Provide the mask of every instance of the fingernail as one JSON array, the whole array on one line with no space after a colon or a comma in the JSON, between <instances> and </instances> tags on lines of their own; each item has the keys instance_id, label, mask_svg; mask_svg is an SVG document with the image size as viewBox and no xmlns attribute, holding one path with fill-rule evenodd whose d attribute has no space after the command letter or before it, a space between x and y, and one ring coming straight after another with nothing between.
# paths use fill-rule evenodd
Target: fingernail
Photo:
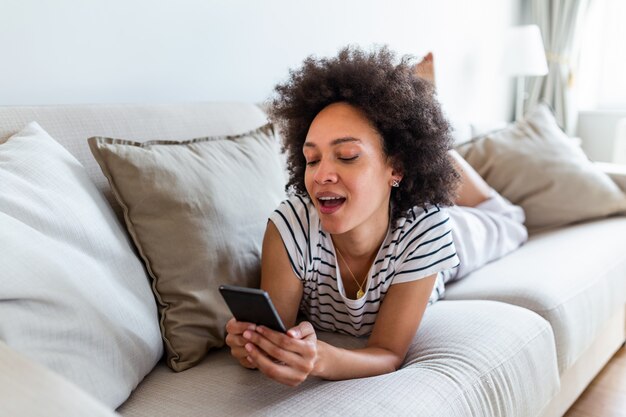
<instances>
[{"instance_id":1,"label":"fingernail","mask_svg":"<svg viewBox=\"0 0 626 417\"><path fill-rule=\"evenodd\" d=\"M248 329L249 330L254 331L256 329L256 325L253 324L249 326Z\"/></svg>"},{"instance_id":2,"label":"fingernail","mask_svg":"<svg viewBox=\"0 0 626 417\"><path fill-rule=\"evenodd\" d=\"M246 330L245 332L244 330L243 336L244 338L249 339L250 339L252 335L250 331Z\"/></svg>"},{"instance_id":3,"label":"fingernail","mask_svg":"<svg viewBox=\"0 0 626 417\"><path fill-rule=\"evenodd\" d=\"M245 349L249 352L251 352L253 349L252 345L249 343L245 345Z\"/></svg>"}]
</instances>

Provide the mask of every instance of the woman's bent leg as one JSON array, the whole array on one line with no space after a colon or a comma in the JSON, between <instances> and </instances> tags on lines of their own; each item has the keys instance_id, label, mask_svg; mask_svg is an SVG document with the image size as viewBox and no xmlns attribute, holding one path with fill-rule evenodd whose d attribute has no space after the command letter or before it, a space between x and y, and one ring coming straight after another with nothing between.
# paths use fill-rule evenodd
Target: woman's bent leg
<instances>
[{"instance_id":1,"label":"woman's bent leg","mask_svg":"<svg viewBox=\"0 0 626 417\"><path fill-rule=\"evenodd\" d=\"M498 194L495 190L491 189L489 198L481 203L474 207L454 206L449 209L453 238L460 263L459 267L443 272L444 283L462 278L480 267L513 251L528 239L527 229L524 225L525 216L522 208L511 203Z\"/></svg>"},{"instance_id":2,"label":"woman's bent leg","mask_svg":"<svg viewBox=\"0 0 626 417\"><path fill-rule=\"evenodd\" d=\"M448 153L449 157L460 177L459 185L456 191L456 195L455 204L461 206L474 207L490 198L492 189L476 171L471 166L468 162L464 160L458 152L451 149Z\"/></svg>"}]
</instances>

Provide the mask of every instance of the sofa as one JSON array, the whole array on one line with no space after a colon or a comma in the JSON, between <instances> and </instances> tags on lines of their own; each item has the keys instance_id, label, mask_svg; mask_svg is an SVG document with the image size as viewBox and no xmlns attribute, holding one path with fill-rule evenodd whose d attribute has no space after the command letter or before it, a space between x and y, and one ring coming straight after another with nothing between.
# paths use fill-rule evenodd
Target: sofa
<instances>
[{"instance_id":1,"label":"sofa","mask_svg":"<svg viewBox=\"0 0 626 417\"><path fill-rule=\"evenodd\" d=\"M403 364L396 372L369 378L333 382L312 378L295 388L277 384L255 371L245 369L231 358L226 348L212 348L197 364L177 373L170 369L165 358L156 357L124 398L117 407L85 389L81 382L62 376L63 372L13 343L0 317L0 413L4 415L193 416L250 415L367 415L561 417L626 339L626 215L613 215L531 233L529 240L518 251L485 266L446 288L445 299L429 306ZM235 135L267 124L265 113L256 105L243 103L191 103L164 105L83 105L0 107L0 172L3 168L2 142L34 120L81 163L89 178L105 199L122 229L126 216L89 148L86 138L104 136L142 142L157 139L175 141L218 135ZM348 348L363 346L367 340L321 332L319 338ZM626 192L626 173L622 168L606 164L601 167L622 190ZM0 304L9 302L0 287ZM141 279L150 282L149 271L143 270ZM140 250L131 247L132 256L140 258ZM146 358L134 358L125 368ZM106 291L97 295L106 301ZM31 259L33 269L39 260ZM153 314L155 326L159 318Z\"/></svg>"}]
</instances>

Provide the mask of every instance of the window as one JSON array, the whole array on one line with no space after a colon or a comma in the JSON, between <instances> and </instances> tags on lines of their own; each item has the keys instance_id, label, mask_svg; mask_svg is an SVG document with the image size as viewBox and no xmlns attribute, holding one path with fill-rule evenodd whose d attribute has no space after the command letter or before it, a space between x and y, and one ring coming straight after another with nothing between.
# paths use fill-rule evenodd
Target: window
<instances>
[{"instance_id":1,"label":"window","mask_svg":"<svg viewBox=\"0 0 626 417\"><path fill-rule=\"evenodd\" d=\"M591 3L582 33L578 87L578 101L580 109L591 110L626 110L626 49L624 45L626 38L626 0L598 0Z\"/></svg>"}]
</instances>

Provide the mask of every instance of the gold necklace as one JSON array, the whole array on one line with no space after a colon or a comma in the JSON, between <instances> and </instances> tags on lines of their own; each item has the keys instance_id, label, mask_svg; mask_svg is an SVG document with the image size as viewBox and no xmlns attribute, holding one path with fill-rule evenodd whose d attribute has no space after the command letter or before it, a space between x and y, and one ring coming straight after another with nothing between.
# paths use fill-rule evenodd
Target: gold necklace
<instances>
[{"instance_id":1,"label":"gold necklace","mask_svg":"<svg viewBox=\"0 0 626 417\"><path fill-rule=\"evenodd\" d=\"M352 272L348 264L343 256L339 250L335 245L335 250L340 257L342 261L343 261L349 272L354 281L358 286L357 297L357 299L362 297L365 294L363 290L363 284L365 284L366 279L360 284L353 273Z\"/></svg>"}]
</instances>

